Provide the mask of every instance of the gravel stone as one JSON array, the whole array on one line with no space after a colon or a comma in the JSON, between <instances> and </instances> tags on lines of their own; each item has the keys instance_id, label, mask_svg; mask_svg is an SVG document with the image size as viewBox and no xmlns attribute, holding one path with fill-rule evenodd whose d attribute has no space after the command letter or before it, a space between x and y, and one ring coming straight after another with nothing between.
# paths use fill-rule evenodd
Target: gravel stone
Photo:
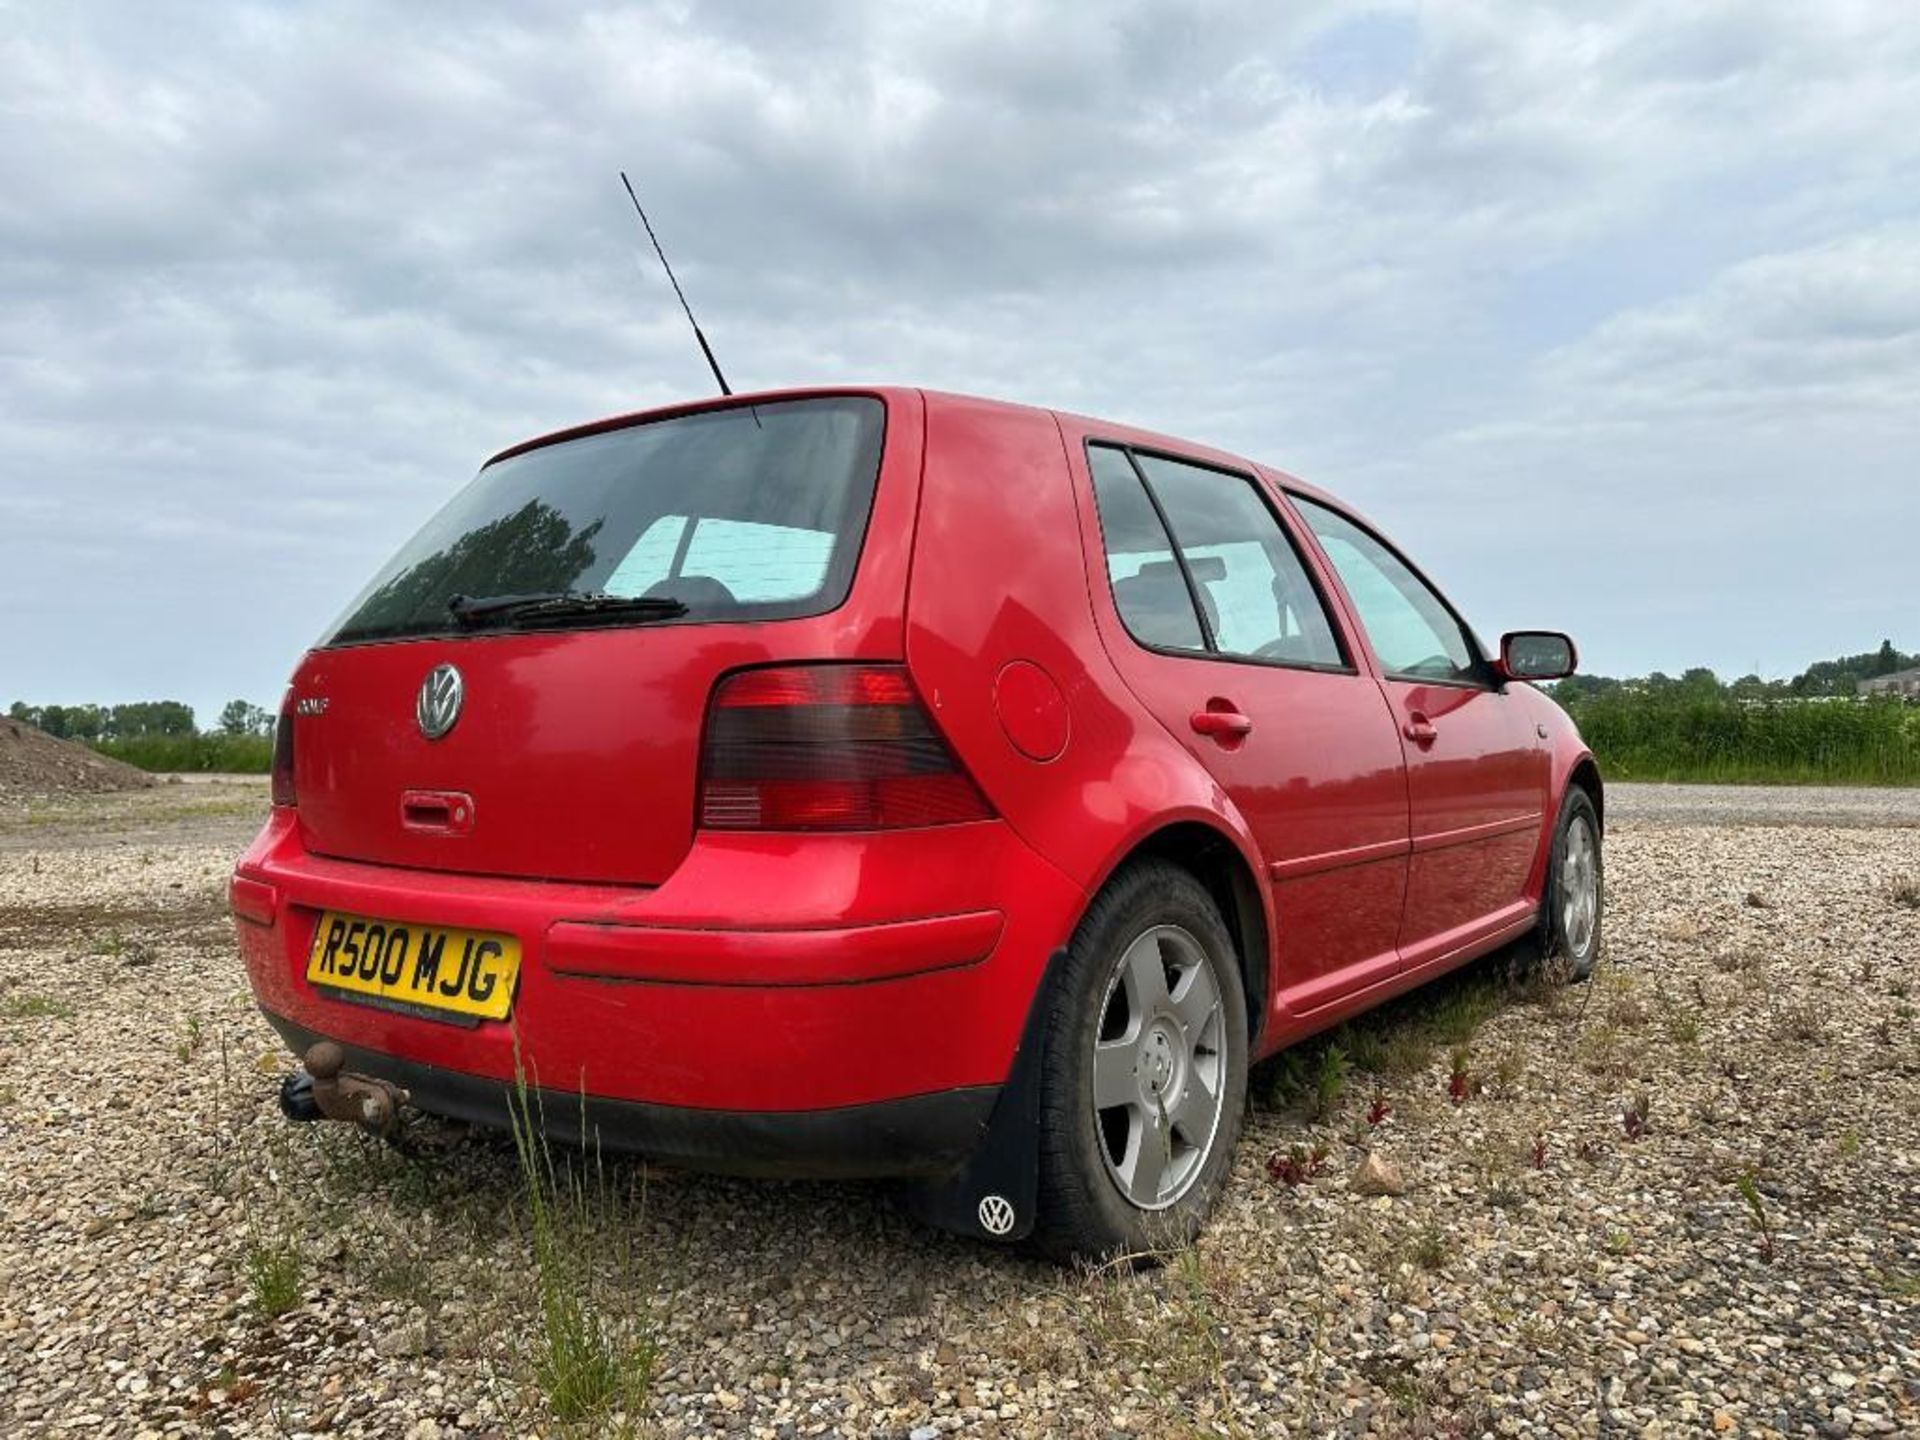
<instances>
[{"instance_id":1,"label":"gravel stone","mask_svg":"<svg viewBox=\"0 0 1920 1440\"><path fill-rule=\"evenodd\" d=\"M1376 1151L1369 1151L1349 1179L1349 1189L1359 1196L1404 1196L1409 1186L1398 1166Z\"/></svg>"}]
</instances>

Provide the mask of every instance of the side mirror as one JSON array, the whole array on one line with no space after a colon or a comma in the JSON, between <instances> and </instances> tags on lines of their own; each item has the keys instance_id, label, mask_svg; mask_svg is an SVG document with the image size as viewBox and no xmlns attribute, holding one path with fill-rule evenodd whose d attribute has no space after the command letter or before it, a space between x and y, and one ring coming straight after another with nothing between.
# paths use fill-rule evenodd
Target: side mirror
<instances>
[{"instance_id":1,"label":"side mirror","mask_svg":"<svg viewBox=\"0 0 1920 1440\"><path fill-rule=\"evenodd\" d=\"M1500 655L1495 667L1503 680L1544 681L1561 679L1573 674L1577 664L1577 653L1571 638L1561 632L1517 631L1502 635Z\"/></svg>"}]
</instances>

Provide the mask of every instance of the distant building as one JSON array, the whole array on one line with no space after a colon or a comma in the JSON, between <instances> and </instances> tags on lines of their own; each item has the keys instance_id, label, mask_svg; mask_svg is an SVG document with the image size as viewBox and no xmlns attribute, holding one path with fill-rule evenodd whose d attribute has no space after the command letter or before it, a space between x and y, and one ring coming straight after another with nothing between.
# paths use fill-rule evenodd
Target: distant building
<instances>
[{"instance_id":1,"label":"distant building","mask_svg":"<svg viewBox=\"0 0 1920 1440\"><path fill-rule=\"evenodd\" d=\"M1894 696L1920 701L1920 668L1910 668L1885 675L1859 681L1857 685L1858 694L1864 697L1877 697Z\"/></svg>"}]
</instances>

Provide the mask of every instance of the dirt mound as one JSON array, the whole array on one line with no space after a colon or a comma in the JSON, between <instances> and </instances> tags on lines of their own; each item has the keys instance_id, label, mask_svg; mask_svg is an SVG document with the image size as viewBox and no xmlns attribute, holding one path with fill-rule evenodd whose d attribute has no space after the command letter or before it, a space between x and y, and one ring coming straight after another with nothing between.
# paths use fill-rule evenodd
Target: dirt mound
<instances>
[{"instance_id":1,"label":"dirt mound","mask_svg":"<svg viewBox=\"0 0 1920 1440\"><path fill-rule=\"evenodd\" d=\"M153 776L78 743L55 738L31 726L12 719L0 718L0 798L118 792L150 787L158 783Z\"/></svg>"}]
</instances>

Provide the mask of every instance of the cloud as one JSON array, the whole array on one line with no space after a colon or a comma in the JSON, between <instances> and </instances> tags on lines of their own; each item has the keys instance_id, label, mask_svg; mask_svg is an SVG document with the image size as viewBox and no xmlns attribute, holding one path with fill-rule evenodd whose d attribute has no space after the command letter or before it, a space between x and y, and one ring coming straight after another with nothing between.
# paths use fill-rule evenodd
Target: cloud
<instances>
[{"instance_id":1,"label":"cloud","mask_svg":"<svg viewBox=\"0 0 1920 1440\"><path fill-rule=\"evenodd\" d=\"M235 692L270 700L295 655L381 558L493 449L539 430L704 390L703 368L614 179L628 168L736 385L879 377L997 393L1155 426L1254 454L1352 495L1402 536L1488 628L1567 615L1600 665L1797 665L1913 608L1803 514L1805 466L1823 469L1850 524L1913 529L1915 232L1920 204L1920 18L1902 0L1559 8L1502 0L1383 5L655 4L576 9L481 4L0 7L0 605L34 623L0 628L0 694L74 700L181 691L205 709ZM1749 562L1676 586L1677 543L1649 557L1636 506L1693 494L1746 496L1738 526ZM1579 529L1579 560L1495 541L1521 515ZM1781 588L1789 558L1851 586L1843 604ZM1679 595L1659 636L1624 618L1639 587Z\"/></svg>"},{"instance_id":2,"label":"cloud","mask_svg":"<svg viewBox=\"0 0 1920 1440\"><path fill-rule=\"evenodd\" d=\"M1622 312L1600 325L1582 342L1547 357L1547 376L1555 387L1603 400L1610 410L1643 419L1663 414L1735 418L1749 424L1853 423L1862 411L1881 411L1908 420L1920 391L1920 225L1906 224L1863 232L1799 250L1756 257L1728 267L1694 292L1671 300Z\"/></svg>"}]
</instances>

